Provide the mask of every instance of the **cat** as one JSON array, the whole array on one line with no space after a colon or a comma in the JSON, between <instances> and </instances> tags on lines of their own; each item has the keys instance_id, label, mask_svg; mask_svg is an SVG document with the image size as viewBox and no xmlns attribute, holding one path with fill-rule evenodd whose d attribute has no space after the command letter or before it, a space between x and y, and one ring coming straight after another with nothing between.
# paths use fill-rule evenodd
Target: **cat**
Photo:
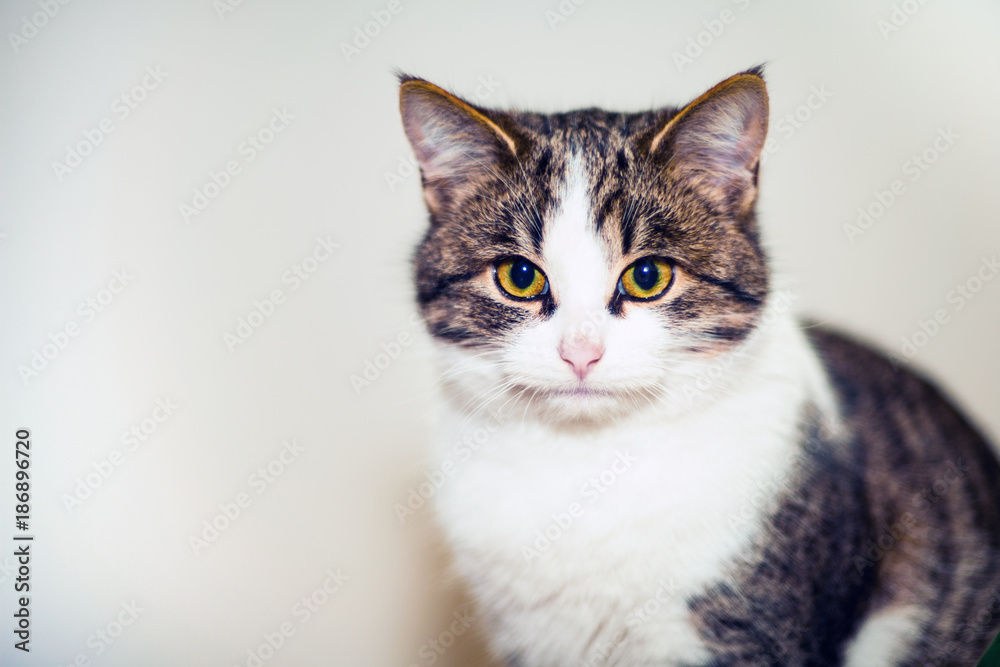
<instances>
[{"instance_id":1,"label":"cat","mask_svg":"<svg viewBox=\"0 0 1000 667\"><path fill-rule=\"evenodd\" d=\"M419 78L400 74L400 106L404 129L419 163L430 224L414 255L416 299L442 373L435 457L448 476L435 494L436 515L477 606L480 625L495 656L516 667L825 665L872 666L973 665L1000 628L1000 466L988 443L932 383L842 333L799 322L769 270L755 215L760 159L768 128L768 95L760 67L727 78L684 107L623 114L594 109L548 114L483 108ZM453 444L476 432L474 450Z\"/></svg>"}]
</instances>

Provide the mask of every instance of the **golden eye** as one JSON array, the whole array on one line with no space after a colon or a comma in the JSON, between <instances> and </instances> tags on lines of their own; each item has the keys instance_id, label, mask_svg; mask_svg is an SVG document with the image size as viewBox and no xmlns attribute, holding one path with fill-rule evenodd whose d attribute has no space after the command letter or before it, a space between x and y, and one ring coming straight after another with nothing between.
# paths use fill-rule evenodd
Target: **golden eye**
<instances>
[{"instance_id":1,"label":"golden eye","mask_svg":"<svg viewBox=\"0 0 1000 667\"><path fill-rule=\"evenodd\" d=\"M622 295L639 300L650 300L658 297L664 293L671 283L672 273L671 265L665 260L653 257L639 259L624 271L619 280L618 289Z\"/></svg>"},{"instance_id":2,"label":"golden eye","mask_svg":"<svg viewBox=\"0 0 1000 667\"><path fill-rule=\"evenodd\" d=\"M499 262L496 267L496 279L499 286L507 295L520 299L531 299L546 294L548 290L548 284L544 275L534 264L523 258L516 257Z\"/></svg>"}]
</instances>

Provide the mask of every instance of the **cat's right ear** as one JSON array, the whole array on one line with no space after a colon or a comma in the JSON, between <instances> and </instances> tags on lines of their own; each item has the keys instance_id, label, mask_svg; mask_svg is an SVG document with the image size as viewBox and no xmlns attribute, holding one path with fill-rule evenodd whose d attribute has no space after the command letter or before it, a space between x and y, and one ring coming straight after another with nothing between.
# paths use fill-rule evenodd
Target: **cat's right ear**
<instances>
[{"instance_id":1,"label":"cat's right ear","mask_svg":"<svg viewBox=\"0 0 1000 667\"><path fill-rule=\"evenodd\" d=\"M432 214L439 213L452 202L461 200L478 178L498 171L504 162L515 159L516 147L515 140L481 110L427 81L403 76L400 89L400 107L404 128L422 171L425 199Z\"/></svg>"}]
</instances>

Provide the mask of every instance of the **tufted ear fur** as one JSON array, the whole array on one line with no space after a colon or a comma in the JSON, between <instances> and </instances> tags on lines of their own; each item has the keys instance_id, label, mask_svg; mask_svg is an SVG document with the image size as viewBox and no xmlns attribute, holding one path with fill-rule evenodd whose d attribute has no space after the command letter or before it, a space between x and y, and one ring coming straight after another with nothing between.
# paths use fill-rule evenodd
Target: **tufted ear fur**
<instances>
[{"instance_id":1,"label":"tufted ear fur","mask_svg":"<svg viewBox=\"0 0 1000 667\"><path fill-rule=\"evenodd\" d=\"M403 76L400 90L400 107L405 131L414 150L423 176L425 199L433 216L451 204L462 199L479 176L497 171L505 160L513 159L516 154L516 142L484 111L424 80Z\"/></svg>"}]
</instances>

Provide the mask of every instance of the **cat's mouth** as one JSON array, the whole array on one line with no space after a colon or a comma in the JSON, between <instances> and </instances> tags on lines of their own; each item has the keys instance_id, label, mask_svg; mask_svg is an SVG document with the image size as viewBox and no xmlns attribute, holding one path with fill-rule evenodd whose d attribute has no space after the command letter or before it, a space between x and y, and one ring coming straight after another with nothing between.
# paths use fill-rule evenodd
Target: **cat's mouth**
<instances>
[{"instance_id":1,"label":"cat's mouth","mask_svg":"<svg viewBox=\"0 0 1000 667\"><path fill-rule=\"evenodd\" d=\"M620 417L633 411L639 404L631 398L628 392L616 387L603 387L595 386L591 383L543 387L526 385L511 388L517 403L524 406L525 410L532 408L552 420L563 422L599 421L610 418Z\"/></svg>"},{"instance_id":2,"label":"cat's mouth","mask_svg":"<svg viewBox=\"0 0 1000 667\"><path fill-rule=\"evenodd\" d=\"M544 400L534 402L550 419L563 422L567 421L572 422L592 421L622 415L630 410L630 402L624 401L622 393L608 388L599 388L583 384L574 386L546 389L538 394Z\"/></svg>"},{"instance_id":3,"label":"cat's mouth","mask_svg":"<svg viewBox=\"0 0 1000 667\"><path fill-rule=\"evenodd\" d=\"M608 397L612 396L612 392L605 390L597 389L584 386L580 386L569 389L552 389L547 392L550 396L590 398L588 397Z\"/></svg>"}]
</instances>

